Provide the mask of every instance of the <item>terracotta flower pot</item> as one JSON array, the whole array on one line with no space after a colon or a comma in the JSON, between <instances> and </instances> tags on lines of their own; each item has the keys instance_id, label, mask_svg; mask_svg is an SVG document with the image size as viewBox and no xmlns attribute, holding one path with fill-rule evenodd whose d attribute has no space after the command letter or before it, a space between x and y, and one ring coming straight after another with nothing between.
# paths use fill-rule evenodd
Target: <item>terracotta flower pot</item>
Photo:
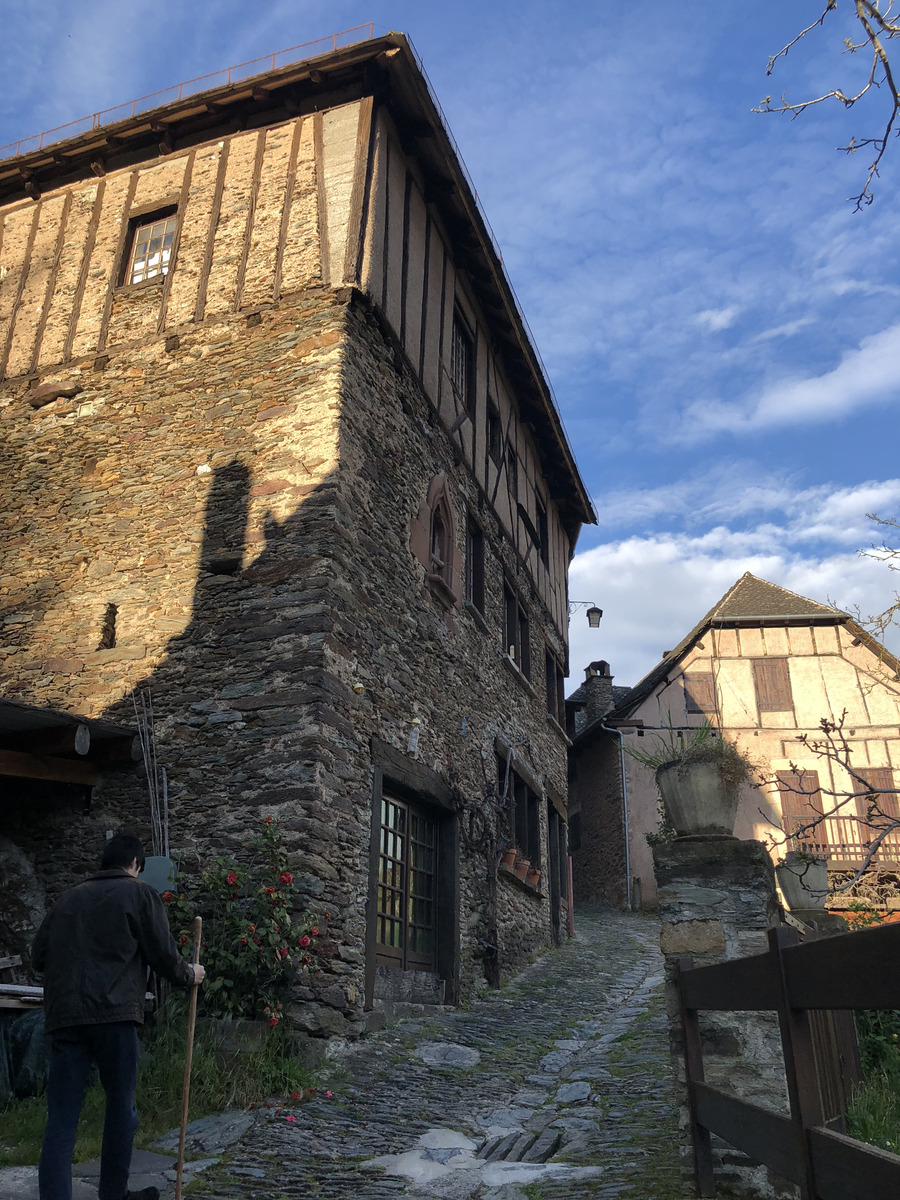
<instances>
[{"instance_id":1,"label":"terracotta flower pot","mask_svg":"<svg viewBox=\"0 0 900 1200\"><path fill-rule=\"evenodd\" d=\"M789 909L793 912L799 910L823 910L828 892L827 864L824 858L810 858L797 851L789 851L785 856L785 862L777 865L775 869L778 883Z\"/></svg>"},{"instance_id":2,"label":"terracotta flower pot","mask_svg":"<svg viewBox=\"0 0 900 1200\"><path fill-rule=\"evenodd\" d=\"M515 862L514 870L517 877L521 880L525 879L527 874L530 869L530 861L524 858L518 857Z\"/></svg>"},{"instance_id":3,"label":"terracotta flower pot","mask_svg":"<svg viewBox=\"0 0 900 1200\"><path fill-rule=\"evenodd\" d=\"M700 761L687 763L667 763L657 769L656 777L668 820L680 837L705 838L732 837L737 813L739 794L736 788L729 789L724 785L718 766L714 763Z\"/></svg>"},{"instance_id":4,"label":"terracotta flower pot","mask_svg":"<svg viewBox=\"0 0 900 1200\"><path fill-rule=\"evenodd\" d=\"M502 864L508 868L513 869L517 857L519 852L517 847L511 846L503 852L501 860Z\"/></svg>"},{"instance_id":5,"label":"terracotta flower pot","mask_svg":"<svg viewBox=\"0 0 900 1200\"><path fill-rule=\"evenodd\" d=\"M539 869L531 868L528 872L526 878L526 882L536 888L539 886L542 873Z\"/></svg>"}]
</instances>

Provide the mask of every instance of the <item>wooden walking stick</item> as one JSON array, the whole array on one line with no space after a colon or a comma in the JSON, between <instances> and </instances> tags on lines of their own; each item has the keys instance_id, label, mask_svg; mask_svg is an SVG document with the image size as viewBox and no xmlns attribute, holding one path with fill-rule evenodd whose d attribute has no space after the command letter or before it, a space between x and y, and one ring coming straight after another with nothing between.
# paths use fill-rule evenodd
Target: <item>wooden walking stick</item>
<instances>
[{"instance_id":1,"label":"wooden walking stick","mask_svg":"<svg viewBox=\"0 0 900 1200\"><path fill-rule=\"evenodd\" d=\"M191 988L188 1022L186 1055L183 1084L182 1110L180 1127L178 1157L176 1167L175 1200L181 1200L182 1192L182 1176L185 1152L186 1130L189 1110L190 1084L194 1036L199 985L195 982ZM196 966L199 962L199 957L202 929L202 918L198 916L194 919L192 964Z\"/></svg>"}]
</instances>

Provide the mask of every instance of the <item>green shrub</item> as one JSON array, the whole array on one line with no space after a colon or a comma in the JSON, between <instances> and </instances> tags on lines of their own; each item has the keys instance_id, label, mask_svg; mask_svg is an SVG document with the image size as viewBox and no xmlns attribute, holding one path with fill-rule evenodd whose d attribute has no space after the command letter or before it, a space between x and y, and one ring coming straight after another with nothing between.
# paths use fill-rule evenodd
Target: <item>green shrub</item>
<instances>
[{"instance_id":1,"label":"green shrub","mask_svg":"<svg viewBox=\"0 0 900 1200\"><path fill-rule=\"evenodd\" d=\"M250 1019L265 1017L273 1027L281 1020L283 1004L297 975L317 970L312 951L319 932L317 917L310 913L300 913L297 892L278 823L267 817L259 834L247 845L244 862L218 857L206 861L196 876L182 875L178 892L164 892L174 936L188 959L192 951L192 922L197 915L203 918L201 960L209 972L198 996L198 1011L205 1016Z\"/></svg>"}]
</instances>

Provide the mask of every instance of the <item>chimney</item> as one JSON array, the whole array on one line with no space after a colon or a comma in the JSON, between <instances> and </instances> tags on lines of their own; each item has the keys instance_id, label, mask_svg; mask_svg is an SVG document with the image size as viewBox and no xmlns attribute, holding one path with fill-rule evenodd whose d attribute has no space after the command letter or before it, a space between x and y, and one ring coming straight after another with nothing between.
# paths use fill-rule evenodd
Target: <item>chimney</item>
<instances>
[{"instance_id":1,"label":"chimney","mask_svg":"<svg viewBox=\"0 0 900 1200\"><path fill-rule=\"evenodd\" d=\"M586 716L589 724L603 717L613 709L614 705L612 686L613 677L610 672L609 663L603 660L592 662L585 671Z\"/></svg>"}]
</instances>

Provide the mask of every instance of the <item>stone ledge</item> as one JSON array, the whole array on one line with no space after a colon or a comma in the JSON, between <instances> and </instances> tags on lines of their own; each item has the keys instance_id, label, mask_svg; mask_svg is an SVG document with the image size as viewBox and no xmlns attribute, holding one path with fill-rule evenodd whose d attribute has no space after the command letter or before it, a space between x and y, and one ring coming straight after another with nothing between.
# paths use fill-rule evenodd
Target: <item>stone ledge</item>
<instances>
[{"instance_id":1,"label":"stone ledge","mask_svg":"<svg viewBox=\"0 0 900 1200\"><path fill-rule=\"evenodd\" d=\"M507 654L501 654L501 659L508 672L512 674L523 688L532 698L536 698L537 694L535 689L512 658Z\"/></svg>"},{"instance_id":2,"label":"stone ledge","mask_svg":"<svg viewBox=\"0 0 900 1200\"><path fill-rule=\"evenodd\" d=\"M474 603L468 600L463 603L463 607L478 628L484 633L490 633L490 627L484 616Z\"/></svg>"},{"instance_id":3,"label":"stone ledge","mask_svg":"<svg viewBox=\"0 0 900 1200\"><path fill-rule=\"evenodd\" d=\"M551 713L546 713L546 721L548 725L561 739L568 748L571 748L573 744L565 730Z\"/></svg>"},{"instance_id":4,"label":"stone ledge","mask_svg":"<svg viewBox=\"0 0 900 1200\"><path fill-rule=\"evenodd\" d=\"M530 884L524 879L520 879L513 870L501 862L498 866L498 876L502 877L518 887L525 892L539 899L546 899L546 893L541 890L540 886L536 887ZM542 883L544 878L542 871Z\"/></svg>"}]
</instances>

